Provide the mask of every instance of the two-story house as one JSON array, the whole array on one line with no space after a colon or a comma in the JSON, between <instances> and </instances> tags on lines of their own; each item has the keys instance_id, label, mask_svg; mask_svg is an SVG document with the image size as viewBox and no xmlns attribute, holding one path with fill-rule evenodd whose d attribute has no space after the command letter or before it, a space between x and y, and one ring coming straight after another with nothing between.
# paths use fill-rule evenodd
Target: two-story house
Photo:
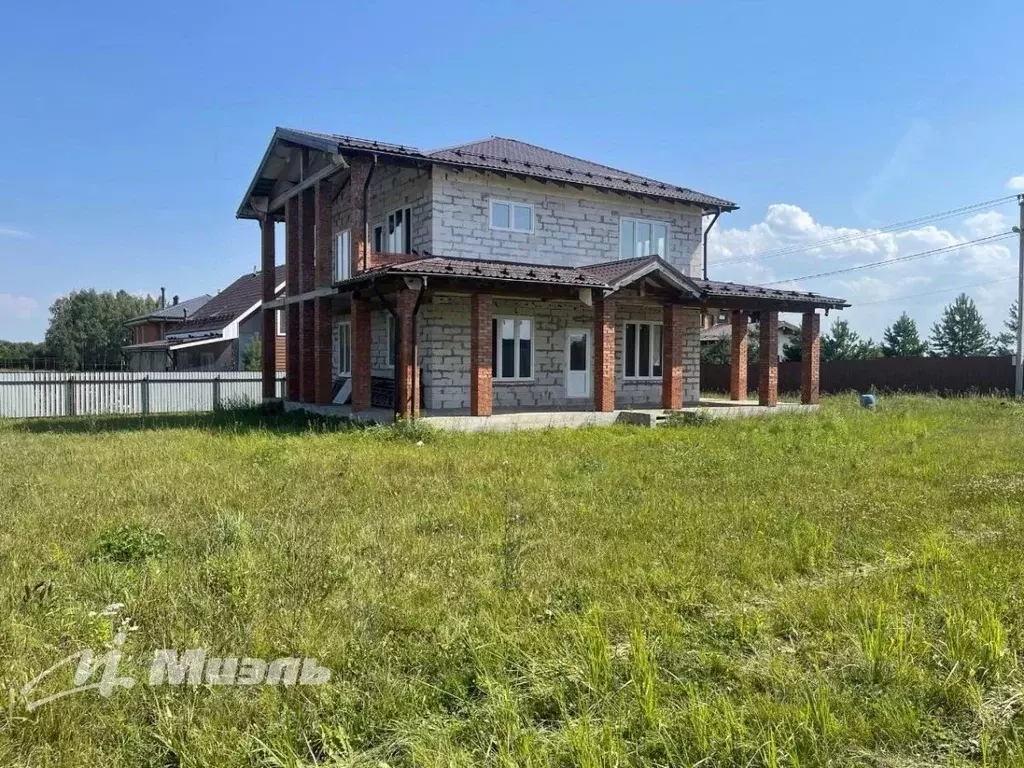
<instances>
[{"instance_id":1,"label":"two-story house","mask_svg":"<svg viewBox=\"0 0 1024 768\"><path fill-rule=\"evenodd\" d=\"M132 336L131 343L122 348L127 360L129 370L137 372L161 372L173 369L173 360L168 353L169 345L166 340L167 335L201 309L211 296L207 294L180 302L178 295L172 298L171 304L167 305L163 297L163 289L161 289L161 306L149 313L127 320L126 325L131 331Z\"/></svg>"},{"instance_id":2,"label":"two-story house","mask_svg":"<svg viewBox=\"0 0 1024 768\"><path fill-rule=\"evenodd\" d=\"M708 222L738 206L727 200L510 139L494 137L432 152L338 135L279 128L274 134L236 215L260 221L263 274L274 274L276 223L285 222L285 296L276 300L272 280L263 280L263 339L271 338L276 309L286 312L287 400L307 404L347 403L356 414L393 397L396 416L414 417L421 409L486 417L498 410L674 408L698 402L701 313L711 307L733 312L733 399L746 399L747 322L759 318L762 350L777 350L778 312L803 312L804 402L817 402L818 309L842 309L844 300L813 294L710 281L704 275ZM777 355L762 358L757 392L763 406L777 403ZM265 397L273 397L274 350L268 346L263 351Z\"/></svg>"}]
</instances>

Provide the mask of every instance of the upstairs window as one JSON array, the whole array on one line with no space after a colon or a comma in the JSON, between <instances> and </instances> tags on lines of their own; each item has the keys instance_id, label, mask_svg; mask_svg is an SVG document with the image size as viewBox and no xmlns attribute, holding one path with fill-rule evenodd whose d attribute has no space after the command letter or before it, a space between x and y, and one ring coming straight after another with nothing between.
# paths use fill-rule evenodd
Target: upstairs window
<instances>
[{"instance_id":1,"label":"upstairs window","mask_svg":"<svg viewBox=\"0 0 1024 768\"><path fill-rule=\"evenodd\" d=\"M656 255L666 259L668 247L668 225L663 222L631 218L621 218L620 223L620 258L646 257Z\"/></svg>"},{"instance_id":2,"label":"upstairs window","mask_svg":"<svg viewBox=\"0 0 1024 768\"><path fill-rule=\"evenodd\" d=\"M339 367L338 374L341 376L351 376L351 324L348 320L339 324L338 329L338 355Z\"/></svg>"},{"instance_id":3,"label":"upstairs window","mask_svg":"<svg viewBox=\"0 0 1024 768\"><path fill-rule=\"evenodd\" d=\"M336 239L334 274L334 278L335 282L349 279L351 276L351 236L349 230L345 230L337 234Z\"/></svg>"},{"instance_id":4,"label":"upstairs window","mask_svg":"<svg viewBox=\"0 0 1024 768\"><path fill-rule=\"evenodd\" d=\"M624 330L623 372L626 379L653 379L662 377L663 326L659 323L625 323Z\"/></svg>"},{"instance_id":5,"label":"upstairs window","mask_svg":"<svg viewBox=\"0 0 1024 768\"><path fill-rule=\"evenodd\" d=\"M388 214L383 224L374 227L374 251L378 253L411 253L411 208L405 207L394 211Z\"/></svg>"},{"instance_id":6,"label":"upstairs window","mask_svg":"<svg viewBox=\"0 0 1024 768\"><path fill-rule=\"evenodd\" d=\"M533 345L532 320L527 318L505 317L496 317L492 323L492 364L493 378L497 381L532 381Z\"/></svg>"},{"instance_id":7,"label":"upstairs window","mask_svg":"<svg viewBox=\"0 0 1024 768\"><path fill-rule=\"evenodd\" d=\"M490 204L490 229L532 234L534 230L534 209L531 205L491 199Z\"/></svg>"}]
</instances>

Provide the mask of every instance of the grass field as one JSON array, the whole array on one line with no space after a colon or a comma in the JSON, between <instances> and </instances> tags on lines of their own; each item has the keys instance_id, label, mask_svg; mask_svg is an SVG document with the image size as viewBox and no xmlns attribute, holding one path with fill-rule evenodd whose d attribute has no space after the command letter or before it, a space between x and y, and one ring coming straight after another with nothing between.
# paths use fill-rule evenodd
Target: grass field
<instances>
[{"instance_id":1,"label":"grass field","mask_svg":"<svg viewBox=\"0 0 1024 768\"><path fill-rule=\"evenodd\" d=\"M288 421L267 427L252 413L136 421L24 422L0 427L0 684L13 692L59 659L86 646L101 650L124 620L130 627L121 672L143 669L154 648L204 648L221 656L312 656L334 672L329 686L136 687L106 697L83 692L29 711L16 693L0 698L0 766L601 766L1024 765L1024 594L1024 407L994 399L882 398L878 412L862 411L852 397L827 399L821 413L647 430L624 428L471 435L392 430L337 431ZM125 604L117 617L101 615L109 603Z\"/></svg>"}]
</instances>

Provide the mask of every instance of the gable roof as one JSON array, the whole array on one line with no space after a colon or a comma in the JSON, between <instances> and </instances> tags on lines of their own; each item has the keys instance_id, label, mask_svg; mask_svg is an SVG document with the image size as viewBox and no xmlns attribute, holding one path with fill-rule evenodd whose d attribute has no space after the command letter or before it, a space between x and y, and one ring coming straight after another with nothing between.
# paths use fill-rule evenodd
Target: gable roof
<instances>
[{"instance_id":1,"label":"gable roof","mask_svg":"<svg viewBox=\"0 0 1024 768\"><path fill-rule=\"evenodd\" d=\"M729 200L514 139L496 136L431 151L401 145L337 134L277 127L269 147L237 213L240 218L255 215L249 206L250 195L274 186L272 180L261 178L262 171L276 142L281 140L331 154L361 153L404 158L424 163L513 174L532 178L587 186L599 189L692 204L706 211L734 211L738 206Z\"/></svg>"},{"instance_id":2,"label":"gable roof","mask_svg":"<svg viewBox=\"0 0 1024 768\"><path fill-rule=\"evenodd\" d=\"M262 272L256 271L242 276L205 303L194 315L174 328L173 332L168 334L168 338L174 338L219 333L227 326L239 318L262 300ZM275 269L275 287L285 282L285 265L278 265Z\"/></svg>"},{"instance_id":3,"label":"gable roof","mask_svg":"<svg viewBox=\"0 0 1024 768\"><path fill-rule=\"evenodd\" d=\"M183 320L192 316L212 298L209 293L157 309L149 313L132 318L126 322L130 325L152 320Z\"/></svg>"}]
</instances>

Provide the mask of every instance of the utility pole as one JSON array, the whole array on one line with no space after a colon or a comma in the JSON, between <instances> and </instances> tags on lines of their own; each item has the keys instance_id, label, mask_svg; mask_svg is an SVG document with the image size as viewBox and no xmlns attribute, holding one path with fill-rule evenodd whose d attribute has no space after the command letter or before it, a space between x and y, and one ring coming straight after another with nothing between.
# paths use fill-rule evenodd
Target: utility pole
<instances>
[{"instance_id":1,"label":"utility pole","mask_svg":"<svg viewBox=\"0 0 1024 768\"><path fill-rule=\"evenodd\" d=\"M1019 225L1015 228L1018 234L1019 246L1018 287L1017 316L1017 337L1015 367L1015 394L1018 399L1024 396L1024 359L1024 193L1018 196L1019 212Z\"/></svg>"}]
</instances>

